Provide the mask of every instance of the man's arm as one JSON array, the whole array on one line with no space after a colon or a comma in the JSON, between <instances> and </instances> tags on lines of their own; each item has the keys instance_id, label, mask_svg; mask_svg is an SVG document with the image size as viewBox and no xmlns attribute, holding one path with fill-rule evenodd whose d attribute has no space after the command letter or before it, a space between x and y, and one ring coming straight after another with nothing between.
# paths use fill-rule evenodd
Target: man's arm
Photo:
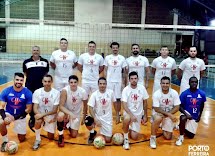
<instances>
[{"instance_id":1,"label":"man's arm","mask_svg":"<svg viewBox=\"0 0 215 156\"><path fill-rule=\"evenodd\" d=\"M83 65L82 65L78 63L77 66L78 70L82 73L83 69Z\"/></svg>"},{"instance_id":2,"label":"man's arm","mask_svg":"<svg viewBox=\"0 0 215 156\"><path fill-rule=\"evenodd\" d=\"M100 66L99 67L99 75L104 69L104 65Z\"/></svg>"},{"instance_id":3,"label":"man's arm","mask_svg":"<svg viewBox=\"0 0 215 156\"><path fill-rule=\"evenodd\" d=\"M56 64L52 62L50 62L50 64L51 68L55 70L56 66Z\"/></svg>"},{"instance_id":4,"label":"man's arm","mask_svg":"<svg viewBox=\"0 0 215 156\"><path fill-rule=\"evenodd\" d=\"M4 109L6 105L6 102L0 101L0 114L3 120L6 118L5 110Z\"/></svg>"},{"instance_id":5,"label":"man's arm","mask_svg":"<svg viewBox=\"0 0 215 156\"><path fill-rule=\"evenodd\" d=\"M39 104L34 103L33 108L34 112L37 117L35 118L40 119L44 117L49 115L56 114L58 109L58 105L54 105L53 110L48 112L44 113L39 112L38 108L39 106Z\"/></svg>"},{"instance_id":6,"label":"man's arm","mask_svg":"<svg viewBox=\"0 0 215 156\"><path fill-rule=\"evenodd\" d=\"M203 102L200 107L200 113L198 119L197 118L196 122L199 122L201 118L204 107L205 103Z\"/></svg>"},{"instance_id":7,"label":"man's arm","mask_svg":"<svg viewBox=\"0 0 215 156\"><path fill-rule=\"evenodd\" d=\"M173 69L171 72L171 76L175 75L176 73L176 69Z\"/></svg>"},{"instance_id":8,"label":"man's arm","mask_svg":"<svg viewBox=\"0 0 215 156\"><path fill-rule=\"evenodd\" d=\"M153 70L151 70L153 75L155 75L156 69L157 68L152 67L151 69Z\"/></svg>"},{"instance_id":9,"label":"man's arm","mask_svg":"<svg viewBox=\"0 0 215 156\"><path fill-rule=\"evenodd\" d=\"M104 68L104 77L108 78L107 77L107 73L108 67L106 65Z\"/></svg>"},{"instance_id":10,"label":"man's arm","mask_svg":"<svg viewBox=\"0 0 215 156\"><path fill-rule=\"evenodd\" d=\"M201 72L200 70L200 78L202 78L204 76L205 72L203 69Z\"/></svg>"},{"instance_id":11,"label":"man's arm","mask_svg":"<svg viewBox=\"0 0 215 156\"><path fill-rule=\"evenodd\" d=\"M177 76L178 80L181 80L183 71L179 68L178 69Z\"/></svg>"},{"instance_id":12,"label":"man's arm","mask_svg":"<svg viewBox=\"0 0 215 156\"><path fill-rule=\"evenodd\" d=\"M147 100L143 100L143 105L144 113L143 120L143 124L147 124L146 123L148 120L148 112L147 114L148 107Z\"/></svg>"},{"instance_id":13,"label":"man's arm","mask_svg":"<svg viewBox=\"0 0 215 156\"><path fill-rule=\"evenodd\" d=\"M150 74L150 70L149 66L147 67L145 67L146 77L145 87L147 90L148 87Z\"/></svg>"},{"instance_id":14,"label":"man's arm","mask_svg":"<svg viewBox=\"0 0 215 156\"><path fill-rule=\"evenodd\" d=\"M181 104L179 110L180 112L184 114L187 118L187 119L192 120L192 116L185 111L183 107L183 104Z\"/></svg>"},{"instance_id":15,"label":"man's arm","mask_svg":"<svg viewBox=\"0 0 215 156\"><path fill-rule=\"evenodd\" d=\"M83 100L83 117L82 124L84 124L84 121L86 117L87 113L88 106L87 105L87 101L89 100Z\"/></svg>"}]
</instances>

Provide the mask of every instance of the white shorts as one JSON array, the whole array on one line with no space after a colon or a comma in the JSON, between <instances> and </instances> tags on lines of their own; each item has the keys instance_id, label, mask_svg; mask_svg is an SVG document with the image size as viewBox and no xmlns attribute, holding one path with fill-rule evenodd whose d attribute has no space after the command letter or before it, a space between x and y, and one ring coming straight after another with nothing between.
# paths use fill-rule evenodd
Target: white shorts
<instances>
[{"instance_id":1,"label":"white shorts","mask_svg":"<svg viewBox=\"0 0 215 156\"><path fill-rule=\"evenodd\" d=\"M122 87L121 89L122 86L122 83L120 82L108 82L107 84L107 88L113 90L114 94L116 99L121 99L122 89L121 91Z\"/></svg>"},{"instance_id":2,"label":"white shorts","mask_svg":"<svg viewBox=\"0 0 215 156\"><path fill-rule=\"evenodd\" d=\"M173 132L173 130L175 126L174 122L168 117L164 117L164 115L160 113L156 113L152 116L153 118L152 118L154 122L154 115L155 116L159 116L163 118L161 125L162 130L165 131L169 132Z\"/></svg>"},{"instance_id":3,"label":"white shorts","mask_svg":"<svg viewBox=\"0 0 215 156\"><path fill-rule=\"evenodd\" d=\"M79 130L80 126L80 116L79 118L71 119L69 119L69 121L66 126L68 128L70 128L74 130Z\"/></svg>"},{"instance_id":4,"label":"white shorts","mask_svg":"<svg viewBox=\"0 0 215 156\"><path fill-rule=\"evenodd\" d=\"M188 119L185 126L185 129L190 132L194 134L196 134L198 126L198 123L194 120L190 120Z\"/></svg>"},{"instance_id":5,"label":"white shorts","mask_svg":"<svg viewBox=\"0 0 215 156\"><path fill-rule=\"evenodd\" d=\"M141 124L142 114L137 116L136 115L137 121L138 122L133 122L129 125L129 129L131 130L139 133L141 129ZM129 114L128 114L124 111L123 115L124 119L126 118L130 118Z\"/></svg>"},{"instance_id":6,"label":"white shorts","mask_svg":"<svg viewBox=\"0 0 215 156\"><path fill-rule=\"evenodd\" d=\"M108 137L112 137L112 124L105 122L100 120L101 124L100 133L101 134Z\"/></svg>"},{"instance_id":7,"label":"white shorts","mask_svg":"<svg viewBox=\"0 0 215 156\"><path fill-rule=\"evenodd\" d=\"M82 83L82 88L85 89L85 90L89 97L90 93L92 93L98 89L98 83L97 82L95 83Z\"/></svg>"},{"instance_id":8,"label":"white shorts","mask_svg":"<svg viewBox=\"0 0 215 156\"><path fill-rule=\"evenodd\" d=\"M53 133L54 135L56 128L57 122L55 122L49 123L45 121L45 126L44 124L43 128L46 132Z\"/></svg>"},{"instance_id":9,"label":"white shorts","mask_svg":"<svg viewBox=\"0 0 215 156\"><path fill-rule=\"evenodd\" d=\"M63 91L61 90L69 84L68 82L68 78L64 78L57 76L55 76L54 79L54 88L58 90L59 91Z\"/></svg>"},{"instance_id":10,"label":"white shorts","mask_svg":"<svg viewBox=\"0 0 215 156\"><path fill-rule=\"evenodd\" d=\"M14 121L14 129L13 129L15 133L20 134L24 134L22 135L26 134L27 121L26 118L22 118L24 119L19 119ZM10 114L6 112L6 114L5 112L6 116L10 116Z\"/></svg>"}]
</instances>

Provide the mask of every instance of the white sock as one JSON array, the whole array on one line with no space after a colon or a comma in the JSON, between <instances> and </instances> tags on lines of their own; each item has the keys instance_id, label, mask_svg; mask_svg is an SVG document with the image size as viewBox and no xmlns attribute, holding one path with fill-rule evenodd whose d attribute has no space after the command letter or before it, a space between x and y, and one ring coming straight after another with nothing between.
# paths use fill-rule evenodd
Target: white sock
<instances>
[{"instance_id":1,"label":"white sock","mask_svg":"<svg viewBox=\"0 0 215 156\"><path fill-rule=\"evenodd\" d=\"M178 136L182 139L184 138L184 135L182 135Z\"/></svg>"},{"instance_id":2,"label":"white sock","mask_svg":"<svg viewBox=\"0 0 215 156\"><path fill-rule=\"evenodd\" d=\"M41 129L35 129L36 139L36 140L41 141L41 136L40 135Z\"/></svg>"},{"instance_id":3,"label":"white sock","mask_svg":"<svg viewBox=\"0 0 215 156\"><path fill-rule=\"evenodd\" d=\"M124 133L124 139L128 139L128 133Z\"/></svg>"},{"instance_id":4,"label":"white sock","mask_svg":"<svg viewBox=\"0 0 215 156\"><path fill-rule=\"evenodd\" d=\"M58 131L59 136L60 135L63 135L63 129L62 131Z\"/></svg>"},{"instance_id":5,"label":"white sock","mask_svg":"<svg viewBox=\"0 0 215 156\"><path fill-rule=\"evenodd\" d=\"M94 133L94 129L93 129L89 131L91 132L89 133Z\"/></svg>"},{"instance_id":6,"label":"white sock","mask_svg":"<svg viewBox=\"0 0 215 156\"><path fill-rule=\"evenodd\" d=\"M156 135L151 135L151 138L156 138Z\"/></svg>"},{"instance_id":7,"label":"white sock","mask_svg":"<svg viewBox=\"0 0 215 156\"><path fill-rule=\"evenodd\" d=\"M3 136L2 137L2 141L4 142L8 142L9 140L7 134Z\"/></svg>"}]
</instances>

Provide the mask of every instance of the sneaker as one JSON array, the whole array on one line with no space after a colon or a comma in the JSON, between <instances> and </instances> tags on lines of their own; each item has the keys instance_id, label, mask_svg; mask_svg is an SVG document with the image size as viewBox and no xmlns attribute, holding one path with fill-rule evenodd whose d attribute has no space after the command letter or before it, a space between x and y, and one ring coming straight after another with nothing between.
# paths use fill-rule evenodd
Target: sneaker
<instances>
[{"instance_id":1,"label":"sneaker","mask_svg":"<svg viewBox=\"0 0 215 156\"><path fill-rule=\"evenodd\" d=\"M154 137L150 137L150 146L152 149L156 149L156 138Z\"/></svg>"},{"instance_id":2,"label":"sneaker","mask_svg":"<svg viewBox=\"0 0 215 156\"><path fill-rule=\"evenodd\" d=\"M58 147L64 147L64 136L63 135L59 135L58 143Z\"/></svg>"},{"instance_id":3,"label":"sneaker","mask_svg":"<svg viewBox=\"0 0 215 156\"><path fill-rule=\"evenodd\" d=\"M6 149L5 149L7 142L3 142L1 145L1 152L6 152Z\"/></svg>"},{"instance_id":4,"label":"sneaker","mask_svg":"<svg viewBox=\"0 0 215 156\"><path fill-rule=\"evenodd\" d=\"M176 140L176 145L179 146L181 146L184 140L184 137L179 136L177 142Z\"/></svg>"},{"instance_id":5,"label":"sneaker","mask_svg":"<svg viewBox=\"0 0 215 156\"><path fill-rule=\"evenodd\" d=\"M94 131L94 133L90 133L88 140L88 144L94 143L93 142L95 137L97 133L97 131Z\"/></svg>"},{"instance_id":6,"label":"sneaker","mask_svg":"<svg viewBox=\"0 0 215 156\"><path fill-rule=\"evenodd\" d=\"M124 142L123 147L125 150L129 150L130 148L129 144L129 140L128 139L124 139Z\"/></svg>"},{"instance_id":7,"label":"sneaker","mask_svg":"<svg viewBox=\"0 0 215 156\"><path fill-rule=\"evenodd\" d=\"M41 142L42 141L36 140L35 141L33 146L33 150L38 150L40 146Z\"/></svg>"}]
</instances>

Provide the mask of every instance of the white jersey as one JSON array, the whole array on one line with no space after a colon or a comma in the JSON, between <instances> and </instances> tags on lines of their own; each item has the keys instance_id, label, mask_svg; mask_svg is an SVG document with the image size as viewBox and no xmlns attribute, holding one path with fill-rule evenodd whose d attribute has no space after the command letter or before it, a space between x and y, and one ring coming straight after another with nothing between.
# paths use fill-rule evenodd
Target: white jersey
<instances>
[{"instance_id":1,"label":"white jersey","mask_svg":"<svg viewBox=\"0 0 215 156\"><path fill-rule=\"evenodd\" d=\"M89 55L89 53L85 53L81 55L80 56L78 62L80 64L83 66L82 77L82 83L97 83L97 82L99 78L99 67L102 66L103 66L103 61L104 63L102 56L96 53L93 55Z\"/></svg>"},{"instance_id":2,"label":"white jersey","mask_svg":"<svg viewBox=\"0 0 215 156\"><path fill-rule=\"evenodd\" d=\"M107 82L117 82L121 83L122 79L122 69L126 67L127 65L125 59L122 55L118 55L116 56L112 54L105 57L104 65L107 67L108 67L107 72Z\"/></svg>"},{"instance_id":3,"label":"white jersey","mask_svg":"<svg viewBox=\"0 0 215 156\"><path fill-rule=\"evenodd\" d=\"M57 90L53 88L52 87L51 91L47 92L43 89L45 88L44 87L37 89L33 94L33 100L32 98L33 103L37 104L39 105L38 110L41 113L46 113L52 111L53 111L54 106L55 106L59 105L60 97L60 92ZM49 115L49 117L50 119L54 117L54 115Z\"/></svg>"},{"instance_id":4,"label":"white jersey","mask_svg":"<svg viewBox=\"0 0 215 156\"><path fill-rule=\"evenodd\" d=\"M132 114L136 116L141 115L142 115L143 111L143 100L145 100L149 98L149 96L144 86L139 84L138 83L137 88L133 89L129 86L131 85L126 86L123 90L122 95L122 101L127 103L128 108L132 113Z\"/></svg>"},{"instance_id":5,"label":"white jersey","mask_svg":"<svg viewBox=\"0 0 215 156\"><path fill-rule=\"evenodd\" d=\"M126 60L127 66L128 64L129 73L133 71L136 71L138 74L139 81L138 82L139 84L144 85L145 68L145 67L149 67L149 63L148 59L144 56L139 55L138 57L131 56L128 58Z\"/></svg>"},{"instance_id":6,"label":"white jersey","mask_svg":"<svg viewBox=\"0 0 215 156\"><path fill-rule=\"evenodd\" d=\"M154 59L151 65L152 67L156 69L155 73L154 78L153 93L157 90L161 88L160 85L160 81L162 77L166 76L170 78L171 78L171 74L172 70L175 70L177 68L175 60L171 57L168 56L167 58L162 58L161 56L159 57Z\"/></svg>"},{"instance_id":7,"label":"white jersey","mask_svg":"<svg viewBox=\"0 0 215 156\"><path fill-rule=\"evenodd\" d=\"M62 52L59 48L59 50L54 51L51 56L50 61L51 62L55 63L56 66L55 71L55 76L58 76L59 77L68 79L70 75L74 74L73 66L77 61L77 59L75 53L73 51L67 50L66 52Z\"/></svg>"},{"instance_id":8,"label":"white jersey","mask_svg":"<svg viewBox=\"0 0 215 156\"><path fill-rule=\"evenodd\" d=\"M206 70L204 61L198 58L192 59L190 57L184 60L180 63L179 67L183 72L182 81L181 79L180 93L181 93L190 87L189 85L189 81L190 77L194 76L197 77L198 80L200 80L200 71Z\"/></svg>"},{"instance_id":9,"label":"white jersey","mask_svg":"<svg viewBox=\"0 0 215 156\"><path fill-rule=\"evenodd\" d=\"M181 104L178 93L173 89L170 88L168 93L166 94L163 93L161 89L157 90L153 95L153 99L152 97L153 103L153 107L160 107L163 111L168 112L170 112L173 108L173 107ZM155 112L153 109L153 114L154 116Z\"/></svg>"},{"instance_id":10,"label":"white jersey","mask_svg":"<svg viewBox=\"0 0 215 156\"><path fill-rule=\"evenodd\" d=\"M110 124L112 124L112 103L116 101L115 97L112 90L108 89L106 89L105 93L102 93L98 90L97 90L94 92L92 94L88 102L88 105L92 107L94 107L93 108L95 112L96 117L101 120Z\"/></svg>"},{"instance_id":11,"label":"white jersey","mask_svg":"<svg viewBox=\"0 0 215 156\"><path fill-rule=\"evenodd\" d=\"M62 89L66 91L67 95L67 97L66 102L64 106L69 110L72 111L72 112L75 116L80 117L81 112L83 105L83 100L87 100L88 98L88 96L85 90L82 88L78 86L76 91L75 92L71 91L70 87L69 85Z\"/></svg>"}]
</instances>

